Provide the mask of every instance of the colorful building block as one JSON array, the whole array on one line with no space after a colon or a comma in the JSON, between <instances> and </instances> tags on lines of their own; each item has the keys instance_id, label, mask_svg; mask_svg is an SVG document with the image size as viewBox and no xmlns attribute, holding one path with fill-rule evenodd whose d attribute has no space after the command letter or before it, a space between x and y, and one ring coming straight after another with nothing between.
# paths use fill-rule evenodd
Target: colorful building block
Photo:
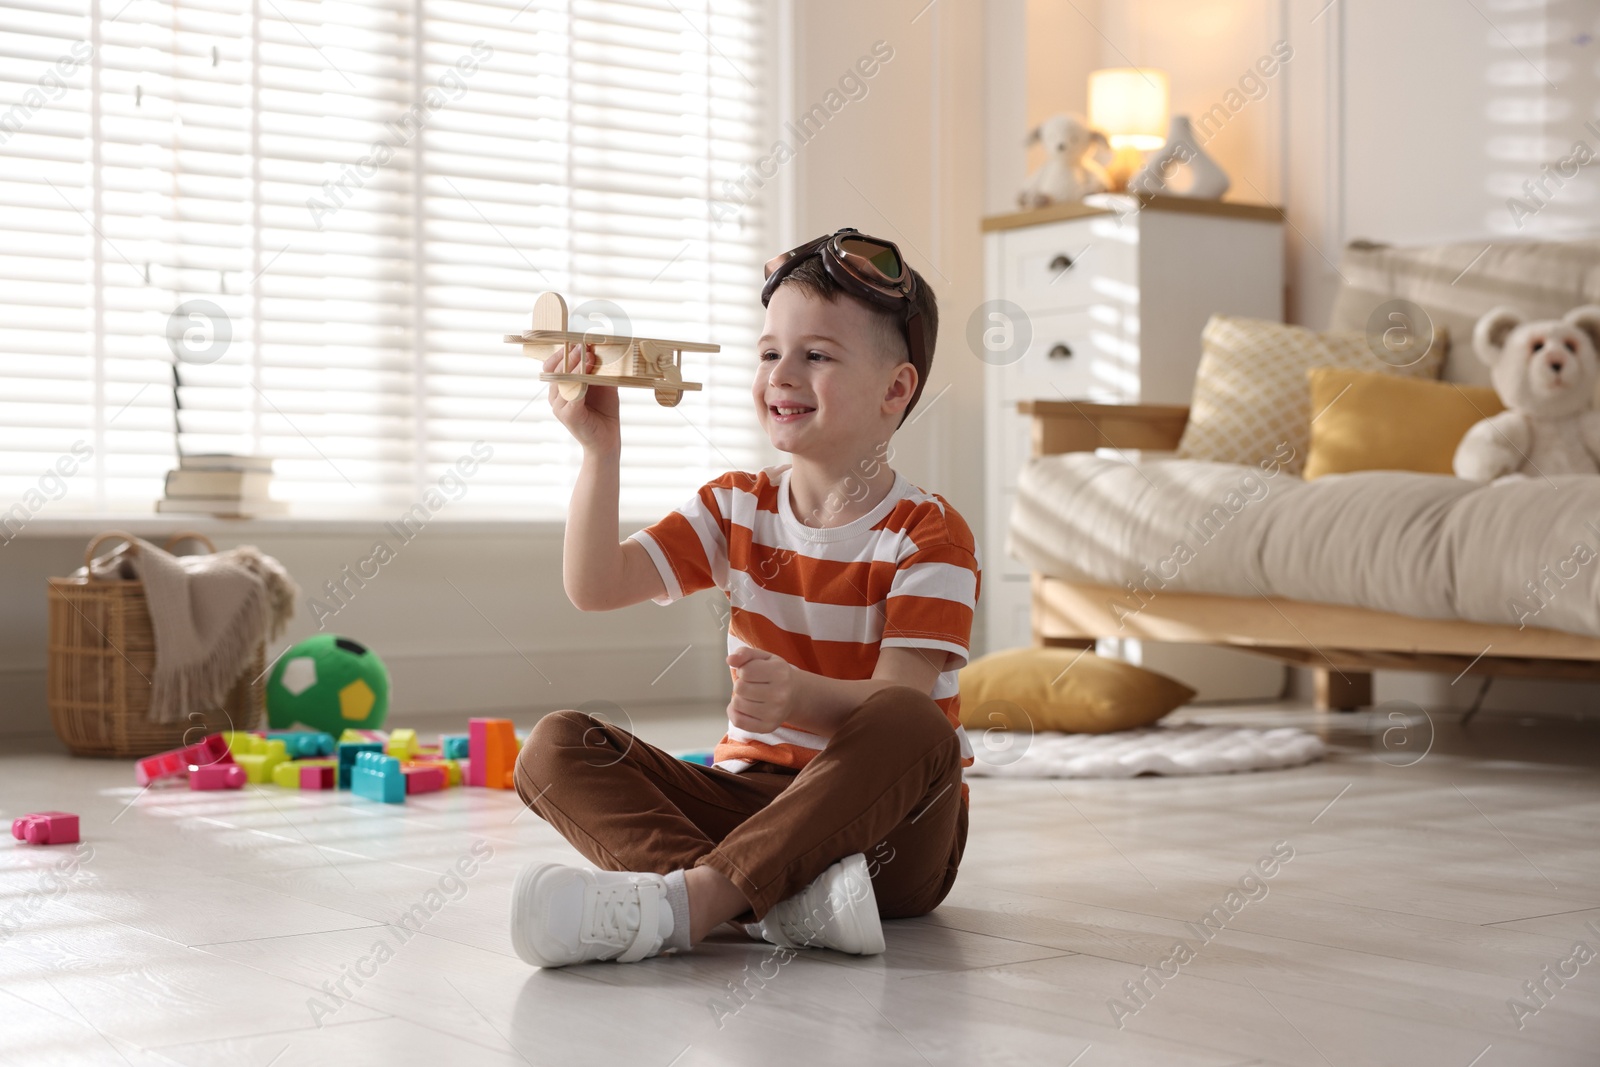
<instances>
[{"instance_id":1,"label":"colorful building block","mask_svg":"<svg viewBox=\"0 0 1600 1067\"><path fill-rule=\"evenodd\" d=\"M398 759L378 752L367 751L358 754L353 767L351 789L355 794L371 800L387 803L403 803L407 790L405 778Z\"/></svg>"},{"instance_id":2,"label":"colorful building block","mask_svg":"<svg viewBox=\"0 0 1600 1067\"><path fill-rule=\"evenodd\" d=\"M76 814L56 811L27 814L13 821L12 830L14 838L25 841L30 844L45 845L75 843L79 841L79 818Z\"/></svg>"},{"instance_id":3,"label":"colorful building block","mask_svg":"<svg viewBox=\"0 0 1600 1067\"><path fill-rule=\"evenodd\" d=\"M296 760L311 758L329 758L335 754L335 743L331 734L316 731L296 730L294 731L270 731L265 734L267 739L284 741L289 758Z\"/></svg>"},{"instance_id":4,"label":"colorful building block","mask_svg":"<svg viewBox=\"0 0 1600 1067\"><path fill-rule=\"evenodd\" d=\"M337 788L339 768L332 761L324 763L320 762L296 764L300 770L299 788L303 790L328 790Z\"/></svg>"},{"instance_id":5,"label":"colorful building block","mask_svg":"<svg viewBox=\"0 0 1600 1067\"><path fill-rule=\"evenodd\" d=\"M469 744L471 756L469 784L499 789L512 789L511 774L518 752L512 721L504 719L474 718L469 720Z\"/></svg>"},{"instance_id":6,"label":"colorful building block","mask_svg":"<svg viewBox=\"0 0 1600 1067\"><path fill-rule=\"evenodd\" d=\"M382 754L382 745L377 743L341 741L337 746L338 762L337 789L352 789L353 769L358 756L365 753L375 753Z\"/></svg>"},{"instance_id":7,"label":"colorful building block","mask_svg":"<svg viewBox=\"0 0 1600 1067\"><path fill-rule=\"evenodd\" d=\"M462 761L446 759L436 755L420 754L415 761L411 761L415 764L437 766L445 770L447 777L447 787L459 786L463 783Z\"/></svg>"},{"instance_id":8,"label":"colorful building block","mask_svg":"<svg viewBox=\"0 0 1600 1067\"><path fill-rule=\"evenodd\" d=\"M445 789L448 783L448 774L442 765L431 763L409 763L401 766L407 794L436 792Z\"/></svg>"},{"instance_id":9,"label":"colorful building block","mask_svg":"<svg viewBox=\"0 0 1600 1067\"><path fill-rule=\"evenodd\" d=\"M245 784L248 777L244 768L230 761L226 763L218 763L194 767L188 772L189 786L191 790L222 790L241 789Z\"/></svg>"},{"instance_id":10,"label":"colorful building block","mask_svg":"<svg viewBox=\"0 0 1600 1067\"><path fill-rule=\"evenodd\" d=\"M241 753L250 754L258 752L258 746L264 742L264 738L260 737L253 733L245 731L226 731L221 734L230 752L236 756Z\"/></svg>"},{"instance_id":11,"label":"colorful building block","mask_svg":"<svg viewBox=\"0 0 1600 1067\"><path fill-rule=\"evenodd\" d=\"M470 756L470 735L442 735L440 743L441 754L446 758L453 759L463 759Z\"/></svg>"},{"instance_id":12,"label":"colorful building block","mask_svg":"<svg viewBox=\"0 0 1600 1067\"><path fill-rule=\"evenodd\" d=\"M714 751L709 749L702 749L679 754L677 758L685 762L706 766L712 766L714 762Z\"/></svg>"},{"instance_id":13,"label":"colorful building block","mask_svg":"<svg viewBox=\"0 0 1600 1067\"><path fill-rule=\"evenodd\" d=\"M212 734L195 744L161 753L136 761L135 772L136 784L146 786L159 779L186 774L191 766L231 761L226 742L222 734Z\"/></svg>"},{"instance_id":14,"label":"colorful building block","mask_svg":"<svg viewBox=\"0 0 1600 1067\"><path fill-rule=\"evenodd\" d=\"M346 728L338 739L342 743L376 743L381 746L386 743L388 736L383 730L369 730Z\"/></svg>"},{"instance_id":15,"label":"colorful building block","mask_svg":"<svg viewBox=\"0 0 1600 1067\"><path fill-rule=\"evenodd\" d=\"M418 752L418 741L415 729L395 729L390 733L385 748L386 753L403 761L412 760Z\"/></svg>"},{"instance_id":16,"label":"colorful building block","mask_svg":"<svg viewBox=\"0 0 1600 1067\"><path fill-rule=\"evenodd\" d=\"M253 752L241 752L237 741L232 748L234 762L244 768L249 783L256 784L265 784L274 780L274 769L288 760L287 749L281 740L253 739L259 747Z\"/></svg>"}]
</instances>

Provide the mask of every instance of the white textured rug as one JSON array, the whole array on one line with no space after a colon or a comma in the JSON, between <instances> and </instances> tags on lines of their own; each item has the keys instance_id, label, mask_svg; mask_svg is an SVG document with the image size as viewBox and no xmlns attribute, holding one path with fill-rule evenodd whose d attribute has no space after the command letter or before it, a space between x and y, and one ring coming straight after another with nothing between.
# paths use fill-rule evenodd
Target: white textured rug
<instances>
[{"instance_id":1,"label":"white textured rug","mask_svg":"<svg viewBox=\"0 0 1600 1067\"><path fill-rule=\"evenodd\" d=\"M975 763L964 771L968 775L983 777L1124 778L1147 774L1171 776L1217 774L1298 766L1323 758L1327 748L1319 737L1293 727L1264 729L1193 725L1154 727L1103 734L1072 734L1041 732L1030 736L998 733L973 737L980 743L994 737L995 748L978 747Z\"/></svg>"}]
</instances>

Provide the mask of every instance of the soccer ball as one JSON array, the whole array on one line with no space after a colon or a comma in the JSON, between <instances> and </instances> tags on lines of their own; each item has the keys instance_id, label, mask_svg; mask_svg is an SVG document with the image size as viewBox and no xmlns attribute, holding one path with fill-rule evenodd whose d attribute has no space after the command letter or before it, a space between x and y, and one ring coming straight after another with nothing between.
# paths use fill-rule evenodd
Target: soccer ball
<instances>
[{"instance_id":1,"label":"soccer ball","mask_svg":"<svg viewBox=\"0 0 1600 1067\"><path fill-rule=\"evenodd\" d=\"M338 736L347 728L380 730L386 718L389 693L389 675L382 661L362 644L351 639L329 634L319 634L293 645L276 663L267 685L266 698L270 729L279 730L299 725Z\"/></svg>"}]
</instances>

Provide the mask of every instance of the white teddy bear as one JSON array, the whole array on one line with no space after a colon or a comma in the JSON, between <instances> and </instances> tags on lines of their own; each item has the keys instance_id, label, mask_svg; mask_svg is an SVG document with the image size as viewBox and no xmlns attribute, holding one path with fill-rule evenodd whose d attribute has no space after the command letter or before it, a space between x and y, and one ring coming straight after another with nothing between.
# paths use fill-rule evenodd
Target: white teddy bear
<instances>
[{"instance_id":1,"label":"white teddy bear","mask_svg":"<svg viewBox=\"0 0 1600 1067\"><path fill-rule=\"evenodd\" d=\"M1464 479L1486 482L1509 475L1539 476L1600 473L1600 411L1592 408L1596 384L1600 379L1600 305L1575 308L1560 319L1523 322L1521 312L1505 307L1494 308L1477 322L1473 337L1476 354L1491 368L1492 383L1508 410L1474 424L1463 438L1452 460L1455 474Z\"/></svg>"},{"instance_id":2,"label":"white teddy bear","mask_svg":"<svg viewBox=\"0 0 1600 1067\"><path fill-rule=\"evenodd\" d=\"M1109 147L1105 134L1090 128L1079 115L1058 114L1047 119L1029 133L1026 144L1043 143L1047 153L1047 159L1030 178L1018 196L1018 205L1025 209L1036 209L1050 204L1078 201L1087 195L1107 191L1109 179L1097 158L1103 156L1109 161Z\"/></svg>"}]
</instances>

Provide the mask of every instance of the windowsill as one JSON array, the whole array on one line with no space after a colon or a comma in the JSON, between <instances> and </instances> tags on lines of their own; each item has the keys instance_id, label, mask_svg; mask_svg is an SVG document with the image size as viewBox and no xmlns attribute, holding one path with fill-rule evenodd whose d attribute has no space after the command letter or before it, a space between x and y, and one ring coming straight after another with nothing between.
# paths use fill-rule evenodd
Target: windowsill
<instances>
[{"instance_id":1,"label":"windowsill","mask_svg":"<svg viewBox=\"0 0 1600 1067\"><path fill-rule=\"evenodd\" d=\"M202 514L107 513L58 516L39 515L17 531L0 524L0 544L13 539L89 538L103 532L120 531L143 537L167 536L180 530L193 531L216 537L307 537L380 536L395 517L339 517L267 516L244 519L231 519ZM506 517L470 517L454 518L442 516L430 520L417 532L452 537L503 537L560 538L565 528L565 520Z\"/></svg>"}]
</instances>

